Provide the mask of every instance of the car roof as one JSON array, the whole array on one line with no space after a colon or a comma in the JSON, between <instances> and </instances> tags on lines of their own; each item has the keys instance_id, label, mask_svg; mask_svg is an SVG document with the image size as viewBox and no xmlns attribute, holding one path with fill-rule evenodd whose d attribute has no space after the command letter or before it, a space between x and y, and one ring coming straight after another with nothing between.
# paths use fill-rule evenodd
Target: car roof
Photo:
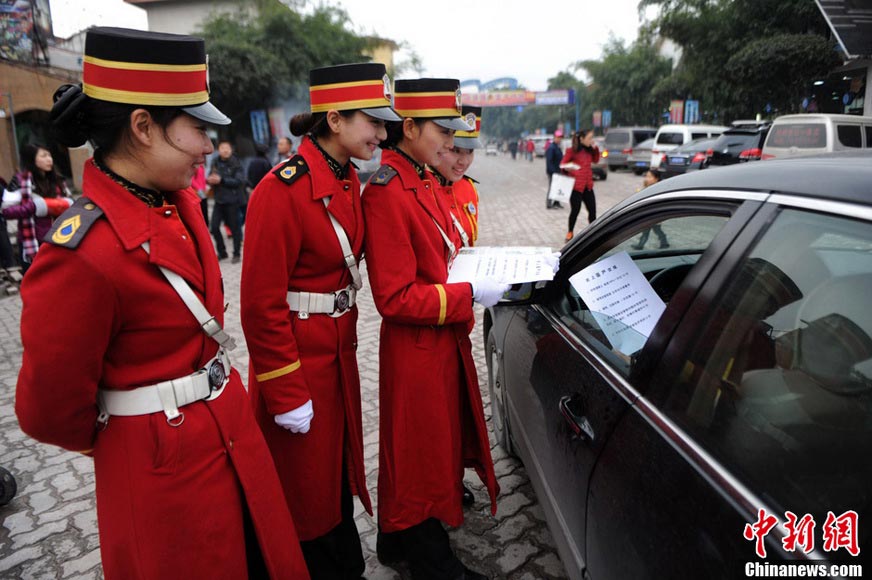
<instances>
[{"instance_id":1,"label":"car roof","mask_svg":"<svg viewBox=\"0 0 872 580\"><path fill-rule=\"evenodd\" d=\"M674 177L651 186L623 202L622 206L656 194L698 189L739 190L769 193L788 193L805 197L872 205L872 151L839 153L808 157L761 161L708 169Z\"/></svg>"},{"instance_id":2,"label":"car roof","mask_svg":"<svg viewBox=\"0 0 872 580\"><path fill-rule=\"evenodd\" d=\"M675 151L676 153L681 152L695 152L704 150L718 140L718 137L703 137L690 141L687 143L678 147Z\"/></svg>"},{"instance_id":3,"label":"car roof","mask_svg":"<svg viewBox=\"0 0 872 580\"><path fill-rule=\"evenodd\" d=\"M798 114L784 115L777 118L773 123L780 124L789 122L793 123L798 122L818 122L828 120L843 122L856 122L856 123L872 121L872 117L844 114L816 113Z\"/></svg>"}]
</instances>

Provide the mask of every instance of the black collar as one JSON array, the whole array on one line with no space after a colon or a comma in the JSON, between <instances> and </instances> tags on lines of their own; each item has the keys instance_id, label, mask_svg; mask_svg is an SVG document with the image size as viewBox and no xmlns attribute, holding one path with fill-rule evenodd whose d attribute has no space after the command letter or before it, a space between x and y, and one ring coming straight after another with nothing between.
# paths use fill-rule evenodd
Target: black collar
<instances>
[{"instance_id":1,"label":"black collar","mask_svg":"<svg viewBox=\"0 0 872 580\"><path fill-rule=\"evenodd\" d=\"M448 186L454 183L442 175L439 171L434 168L429 168L436 180L441 186Z\"/></svg>"},{"instance_id":2,"label":"black collar","mask_svg":"<svg viewBox=\"0 0 872 580\"><path fill-rule=\"evenodd\" d=\"M396 152L408 161L412 165L421 180L426 179L425 167L412 158L407 154L396 146L393 146L388 148Z\"/></svg>"},{"instance_id":3,"label":"black collar","mask_svg":"<svg viewBox=\"0 0 872 580\"><path fill-rule=\"evenodd\" d=\"M347 179L348 171L350 162L343 166L328 153L318 142L313 136L309 135L310 140L325 159L328 165L338 180L343 180Z\"/></svg>"},{"instance_id":4,"label":"black collar","mask_svg":"<svg viewBox=\"0 0 872 580\"><path fill-rule=\"evenodd\" d=\"M164 205L166 193L155 190L148 189L138 185L115 173L103 162L102 156L98 150L94 155L94 162L97 168L99 169L111 179L149 207L159 207Z\"/></svg>"}]
</instances>

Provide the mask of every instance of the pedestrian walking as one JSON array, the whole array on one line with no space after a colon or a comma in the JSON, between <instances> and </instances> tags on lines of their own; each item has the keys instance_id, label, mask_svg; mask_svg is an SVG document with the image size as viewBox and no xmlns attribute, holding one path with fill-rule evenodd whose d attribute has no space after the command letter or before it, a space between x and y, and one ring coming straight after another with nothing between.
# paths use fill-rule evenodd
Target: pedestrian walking
<instances>
[{"instance_id":1,"label":"pedestrian walking","mask_svg":"<svg viewBox=\"0 0 872 580\"><path fill-rule=\"evenodd\" d=\"M21 171L14 176L3 196L2 208L0 212L5 220L15 219L18 223L18 259L22 266L22 272L26 273L36 255L42 241L57 217L69 208L73 202L68 188L64 180L55 170L52 156L47 147L34 144L27 144L22 148L21 159Z\"/></svg>"},{"instance_id":2,"label":"pedestrian walking","mask_svg":"<svg viewBox=\"0 0 872 580\"><path fill-rule=\"evenodd\" d=\"M209 102L205 46L201 38L114 28L92 28L86 33L83 84L58 88L51 114L53 128L64 146L77 147L90 140L96 150L84 167L83 196L56 221L22 286L21 332L24 354L16 392L16 411L21 429L35 439L94 457L102 568L106 578L308 578L294 528L269 451L252 413L239 373L230 366L228 352L236 345L223 330L224 302L221 273L190 180L213 148L205 131L208 123L226 124L231 121Z\"/></svg>"},{"instance_id":3,"label":"pedestrian walking","mask_svg":"<svg viewBox=\"0 0 872 580\"><path fill-rule=\"evenodd\" d=\"M658 238L660 249L669 248L668 238L662 228L658 223L649 228L645 228L640 235L640 239L630 247L637 250L642 250L645 246L652 230ZM656 169L649 169L645 174L643 178L643 189L660 182L661 178L661 172Z\"/></svg>"},{"instance_id":4,"label":"pedestrian walking","mask_svg":"<svg viewBox=\"0 0 872 580\"><path fill-rule=\"evenodd\" d=\"M443 153L434 167L434 175L441 186L453 223L461 237L464 248L473 246L478 237L479 194L476 185L477 181L465 174L474 160L475 149L481 148L480 136L482 107L463 106L462 111L465 121L474 129L470 131L456 131L454 139L454 146ZM464 505L470 505L473 500L472 494L464 487Z\"/></svg>"},{"instance_id":5,"label":"pedestrian walking","mask_svg":"<svg viewBox=\"0 0 872 580\"><path fill-rule=\"evenodd\" d=\"M373 514L365 479L359 373L356 358L358 313L355 298L361 285L358 263L363 252L364 226L360 196L360 182L350 157L369 160L385 136L385 121L400 119L391 107L390 83L383 64L369 63L317 68L310 72L311 113L294 116L290 124L291 133L303 137L298 154L268 174L252 193L249 215L249 231L241 284L242 322L251 358L250 391L257 419L270 447L297 527L308 568L313 579L356 580L364 573L365 564L354 518L352 496L357 495L366 512Z\"/></svg>"},{"instance_id":6,"label":"pedestrian walking","mask_svg":"<svg viewBox=\"0 0 872 580\"><path fill-rule=\"evenodd\" d=\"M370 179L363 194L363 208L367 226L366 251L369 277L376 307L381 315L379 395L380 413L378 502L379 510L378 558L384 564L407 559L415 580L480 579L484 576L467 568L454 554L442 523L458 527L463 521L461 477L465 466L474 467L488 489L495 514L497 487L469 334L474 321L472 299L486 306L495 304L508 287L489 278L475 284L447 282L447 271L461 243L446 206L436 190L437 184L425 165L438 165L440 156L453 145L453 132L472 130L461 118L459 81L452 79L414 79L395 82L395 108L404 121L389 124L388 137L383 145L382 166Z\"/></svg>"},{"instance_id":7,"label":"pedestrian walking","mask_svg":"<svg viewBox=\"0 0 872 580\"><path fill-rule=\"evenodd\" d=\"M221 228L222 222L229 228L233 246L233 252L232 263L237 263L241 260L242 235L242 208L246 202L246 196L245 187L247 183L242 165L238 158L234 155L232 146L229 141L221 141L218 145L218 157L213 160L206 182L213 187L214 203L211 221L211 232L214 239L219 261L228 257L223 234Z\"/></svg>"},{"instance_id":8,"label":"pedestrian walking","mask_svg":"<svg viewBox=\"0 0 872 580\"><path fill-rule=\"evenodd\" d=\"M563 130L557 129L554 133L553 139L545 151L546 168L549 184L546 194L546 208L548 209L564 207L559 201L553 201L548 198L553 177L554 174L562 174L560 166L563 155L561 144L563 136Z\"/></svg>"},{"instance_id":9,"label":"pedestrian walking","mask_svg":"<svg viewBox=\"0 0 872 580\"><path fill-rule=\"evenodd\" d=\"M561 165L573 164L579 166L576 168L563 170L576 179L570 198L570 212L568 224L568 231L564 240L568 241L572 239L577 218L583 202L588 213L588 220L591 224L596 218L596 204L593 186L593 178L592 165L598 162L600 158L600 151L593 139L595 134L592 129L584 129L575 133L573 137L572 147L566 151L561 161Z\"/></svg>"}]
</instances>

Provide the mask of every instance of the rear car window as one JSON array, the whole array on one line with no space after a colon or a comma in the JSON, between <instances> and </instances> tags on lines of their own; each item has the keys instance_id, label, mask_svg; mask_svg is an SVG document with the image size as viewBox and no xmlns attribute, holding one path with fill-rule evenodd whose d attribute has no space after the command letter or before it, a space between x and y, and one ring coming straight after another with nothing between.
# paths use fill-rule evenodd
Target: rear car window
<instances>
[{"instance_id":1,"label":"rear car window","mask_svg":"<svg viewBox=\"0 0 872 580\"><path fill-rule=\"evenodd\" d=\"M731 151L736 150L742 150L750 148L758 147L759 134L754 133L723 133L717 140L712 147L715 152L722 152L726 149Z\"/></svg>"},{"instance_id":2,"label":"rear car window","mask_svg":"<svg viewBox=\"0 0 872 580\"><path fill-rule=\"evenodd\" d=\"M872 148L872 126L865 126L866 147L868 148Z\"/></svg>"},{"instance_id":3,"label":"rear car window","mask_svg":"<svg viewBox=\"0 0 872 580\"><path fill-rule=\"evenodd\" d=\"M683 133L679 132L661 132L657 138L657 144L678 145L683 144L684 140Z\"/></svg>"},{"instance_id":4,"label":"rear car window","mask_svg":"<svg viewBox=\"0 0 872 580\"><path fill-rule=\"evenodd\" d=\"M633 131L633 144L635 145L652 138L656 135L656 131L644 130L637 131Z\"/></svg>"},{"instance_id":5,"label":"rear car window","mask_svg":"<svg viewBox=\"0 0 872 580\"><path fill-rule=\"evenodd\" d=\"M625 144L629 143L630 137L629 133L625 132L621 132L613 133L610 132L606 137L605 142L609 145L621 144Z\"/></svg>"},{"instance_id":6,"label":"rear car window","mask_svg":"<svg viewBox=\"0 0 872 580\"><path fill-rule=\"evenodd\" d=\"M767 146L772 147L787 148L791 147L804 148L822 148L826 147L826 126L822 123L800 123L798 124L785 124L773 126L768 137Z\"/></svg>"},{"instance_id":7,"label":"rear car window","mask_svg":"<svg viewBox=\"0 0 872 580\"><path fill-rule=\"evenodd\" d=\"M837 125L837 136L840 143L845 147L858 148L862 147L861 127L858 125Z\"/></svg>"},{"instance_id":8,"label":"rear car window","mask_svg":"<svg viewBox=\"0 0 872 580\"><path fill-rule=\"evenodd\" d=\"M708 137L709 135L706 133L692 133L691 135L691 139L694 140Z\"/></svg>"}]
</instances>

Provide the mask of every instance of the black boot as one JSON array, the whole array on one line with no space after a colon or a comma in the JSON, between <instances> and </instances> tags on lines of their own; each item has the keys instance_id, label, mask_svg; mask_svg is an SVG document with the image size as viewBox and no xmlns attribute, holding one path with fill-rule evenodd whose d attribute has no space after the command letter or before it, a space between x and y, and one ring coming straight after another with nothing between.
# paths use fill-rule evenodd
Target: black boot
<instances>
[{"instance_id":1,"label":"black boot","mask_svg":"<svg viewBox=\"0 0 872 580\"><path fill-rule=\"evenodd\" d=\"M470 569L464 565L464 570L462 576L457 580L489 580L489 577L483 574L477 572Z\"/></svg>"},{"instance_id":2,"label":"black boot","mask_svg":"<svg viewBox=\"0 0 872 580\"><path fill-rule=\"evenodd\" d=\"M379 529L377 536L377 543L376 547L377 557L381 564L387 566L406 560L406 555L403 549L401 538L395 534L383 532Z\"/></svg>"}]
</instances>

